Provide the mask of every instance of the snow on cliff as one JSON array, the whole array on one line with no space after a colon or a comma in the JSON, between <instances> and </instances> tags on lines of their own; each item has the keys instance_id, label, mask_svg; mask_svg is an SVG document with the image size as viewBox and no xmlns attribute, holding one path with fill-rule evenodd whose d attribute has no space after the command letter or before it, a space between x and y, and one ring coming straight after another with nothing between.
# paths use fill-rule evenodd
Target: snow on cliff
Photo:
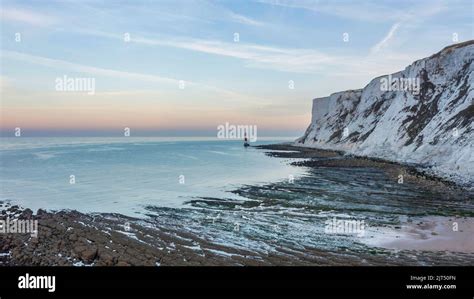
<instances>
[{"instance_id":1,"label":"snow on cliff","mask_svg":"<svg viewBox=\"0 0 474 299\"><path fill-rule=\"evenodd\" d=\"M313 99L312 120L303 137L295 141L295 145L345 151L354 155L374 157L405 163L414 163L431 173L470 187L474 187L474 156L473 152L474 126L474 107L473 103L474 91L474 67L473 63L474 53L474 40L446 47L438 53L415 62L402 71L386 76L375 78L364 89L339 92L323 98Z\"/></svg>"}]
</instances>

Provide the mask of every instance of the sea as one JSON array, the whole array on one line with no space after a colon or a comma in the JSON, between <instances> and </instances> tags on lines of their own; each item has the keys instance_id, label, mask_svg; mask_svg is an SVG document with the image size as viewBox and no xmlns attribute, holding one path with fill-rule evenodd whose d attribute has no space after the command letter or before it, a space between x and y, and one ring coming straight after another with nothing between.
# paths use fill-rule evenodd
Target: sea
<instances>
[{"instance_id":1,"label":"sea","mask_svg":"<svg viewBox=\"0 0 474 299\"><path fill-rule=\"evenodd\" d=\"M294 178L305 172L280 160L266 156L261 150L244 147L242 141L234 140L216 140L216 138L152 138L148 137L90 138L54 138L40 137L36 138L16 137L0 139L0 200L7 201L33 210L42 209L52 210L71 209L83 212L116 213L142 218L145 206L180 208L191 200L202 197L233 198L240 197L231 191L243 185L263 184L270 182ZM289 140L268 138L251 145L285 142Z\"/></svg>"}]
</instances>

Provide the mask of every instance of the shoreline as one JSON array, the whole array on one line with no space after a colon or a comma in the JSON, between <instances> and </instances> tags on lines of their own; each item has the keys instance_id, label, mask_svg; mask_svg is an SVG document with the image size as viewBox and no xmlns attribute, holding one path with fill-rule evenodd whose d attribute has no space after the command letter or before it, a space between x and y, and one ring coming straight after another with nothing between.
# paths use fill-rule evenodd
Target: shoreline
<instances>
[{"instance_id":1,"label":"shoreline","mask_svg":"<svg viewBox=\"0 0 474 299\"><path fill-rule=\"evenodd\" d=\"M429 173L420 168L418 165L406 164L385 159L347 154L343 151L297 146L291 143L284 143L280 144L260 145L254 147L258 149L276 151L278 152L265 152L269 156L283 158L319 158L323 157L335 159L313 160L292 163L290 165L306 167L371 167L383 170L395 180L398 180L399 175L403 175L404 182L415 183L427 187L435 188L440 191L446 191L442 188L447 188L451 190L460 190L464 192L473 192L472 188L444 178ZM286 152L291 150L291 154Z\"/></svg>"},{"instance_id":2,"label":"shoreline","mask_svg":"<svg viewBox=\"0 0 474 299\"><path fill-rule=\"evenodd\" d=\"M457 246L443 246L443 242L458 242L474 232L473 217L465 217L459 221L462 234L450 239L449 231L439 223L446 221L446 217L429 216L423 220L416 220L417 225L422 222L421 227L405 223L398 227L382 227L379 232L375 233L369 229L369 233L372 237L367 242L359 240L362 244L369 244L369 250L347 249L336 248L329 250L308 247L300 248L282 245L278 245L271 251L246 250L220 244L189 230L184 226L169 226L159 216L146 219L133 218L118 214L84 214L76 211L66 210L48 212L40 209L35 215L31 210L0 203L1 210L0 219L15 217L19 219L34 219L39 221L39 234L37 239L27 234L12 234L2 235L0 239L0 265L111 266L225 266L313 265L326 266L337 265L358 266L383 265L460 265L474 263L474 245L470 243ZM396 180L401 170L405 171L404 184L414 184L424 189L434 189L439 191L465 194L465 190L438 180L410 173L408 166L347 156L340 152L314 149L282 144L253 147L260 149L274 151L264 153L277 158L305 158L310 160L293 162L293 165L312 169L325 168L373 168L381 170L392 179ZM395 249L397 258L392 258ZM283 183L271 183L276 186ZM454 257L446 253L455 253Z\"/></svg>"}]
</instances>

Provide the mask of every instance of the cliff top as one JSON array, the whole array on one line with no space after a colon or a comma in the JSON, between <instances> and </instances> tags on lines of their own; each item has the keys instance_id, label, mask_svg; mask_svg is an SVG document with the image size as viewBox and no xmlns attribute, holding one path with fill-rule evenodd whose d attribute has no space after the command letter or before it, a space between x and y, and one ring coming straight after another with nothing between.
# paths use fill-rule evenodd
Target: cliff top
<instances>
[{"instance_id":1,"label":"cliff top","mask_svg":"<svg viewBox=\"0 0 474 299\"><path fill-rule=\"evenodd\" d=\"M450 45L445 47L441 50L434 54L426 58L423 58L415 61L410 64L410 65L424 59L429 59L437 57L441 55L442 54L447 54L451 52L456 49L464 47L471 45L474 45L474 40L469 40L467 41ZM336 95L340 93L357 92L362 90L364 89L351 89L349 90L341 91L333 93L332 92L329 96ZM383 77L388 75L382 75L371 80L371 81ZM325 97L319 97L312 100L324 99L328 97L328 96Z\"/></svg>"}]
</instances>

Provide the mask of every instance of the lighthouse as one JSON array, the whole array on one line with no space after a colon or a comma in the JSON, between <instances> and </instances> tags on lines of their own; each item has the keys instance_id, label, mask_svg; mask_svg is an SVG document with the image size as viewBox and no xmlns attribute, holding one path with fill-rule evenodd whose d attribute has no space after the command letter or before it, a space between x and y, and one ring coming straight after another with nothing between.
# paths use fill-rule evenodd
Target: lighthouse
<instances>
[{"instance_id":1,"label":"lighthouse","mask_svg":"<svg viewBox=\"0 0 474 299\"><path fill-rule=\"evenodd\" d=\"M247 133L245 130L244 137L244 147L246 147L250 146L249 141L248 143Z\"/></svg>"}]
</instances>

